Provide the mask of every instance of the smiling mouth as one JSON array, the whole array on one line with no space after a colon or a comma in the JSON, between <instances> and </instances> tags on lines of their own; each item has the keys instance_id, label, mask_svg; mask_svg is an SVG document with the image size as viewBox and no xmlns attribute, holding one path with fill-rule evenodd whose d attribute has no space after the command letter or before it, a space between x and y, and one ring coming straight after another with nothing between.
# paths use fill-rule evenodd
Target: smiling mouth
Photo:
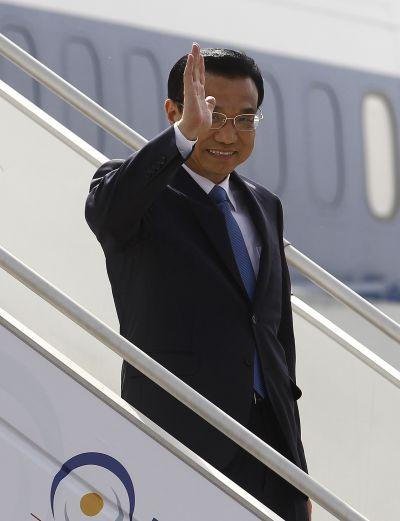
<instances>
[{"instance_id":1,"label":"smiling mouth","mask_svg":"<svg viewBox=\"0 0 400 521\"><path fill-rule=\"evenodd\" d=\"M213 157L220 159L228 159L232 158L235 153L236 155L236 151L222 151L214 149L207 149L208 154L212 156Z\"/></svg>"}]
</instances>

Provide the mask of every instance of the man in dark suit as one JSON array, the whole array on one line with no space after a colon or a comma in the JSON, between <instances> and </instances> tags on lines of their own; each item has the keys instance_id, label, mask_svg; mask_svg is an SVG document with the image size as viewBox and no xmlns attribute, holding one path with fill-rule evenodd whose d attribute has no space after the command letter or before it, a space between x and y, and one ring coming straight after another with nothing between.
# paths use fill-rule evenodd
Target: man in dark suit
<instances>
[{"instance_id":1,"label":"man in dark suit","mask_svg":"<svg viewBox=\"0 0 400 521\"><path fill-rule=\"evenodd\" d=\"M126 160L109 161L97 171L92 181L86 207L86 218L104 251L122 334L180 378L267 442L301 468L307 470L301 438L297 400L302 393L295 383L295 350L290 299L290 282L283 246L283 220L281 203L273 193L234 172L235 168L249 157L253 149L256 127L262 116L259 109L264 96L262 76L255 62L243 53L222 49L201 49L194 43L191 52L176 63L170 73L165 109L171 126ZM122 372L122 397L288 521L308 521L310 503L306 497L244 451L124 361Z\"/></svg>"}]
</instances>

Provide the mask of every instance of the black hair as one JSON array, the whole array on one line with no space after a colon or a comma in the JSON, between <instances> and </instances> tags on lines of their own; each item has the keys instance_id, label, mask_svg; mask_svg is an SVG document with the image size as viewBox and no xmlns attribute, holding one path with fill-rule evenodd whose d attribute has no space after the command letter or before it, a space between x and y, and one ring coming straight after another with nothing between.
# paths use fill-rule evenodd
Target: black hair
<instances>
[{"instance_id":1,"label":"black hair","mask_svg":"<svg viewBox=\"0 0 400 521\"><path fill-rule=\"evenodd\" d=\"M245 78L250 77L255 83L258 93L258 98L257 107L261 106L264 96L264 89L262 76L259 68L254 60L243 52L228 49L210 48L201 49L201 54L204 58L206 72L221 76L228 78ZM183 103L183 75L187 60L187 54L178 60L172 68L169 75L168 82L168 98L178 103Z\"/></svg>"}]
</instances>

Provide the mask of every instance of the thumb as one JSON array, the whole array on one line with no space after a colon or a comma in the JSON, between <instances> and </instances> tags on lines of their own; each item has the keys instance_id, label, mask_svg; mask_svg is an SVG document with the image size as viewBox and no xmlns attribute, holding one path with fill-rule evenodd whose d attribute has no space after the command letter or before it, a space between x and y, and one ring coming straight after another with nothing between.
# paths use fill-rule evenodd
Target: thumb
<instances>
[{"instance_id":1,"label":"thumb","mask_svg":"<svg viewBox=\"0 0 400 521\"><path fill-rule=\"evenodd\" d=\"M214 110L216 103L216 102L215 98L211 96L207 96L205 99L207 105L209 110L212 112Z\"/></svg>"}]
</instances>

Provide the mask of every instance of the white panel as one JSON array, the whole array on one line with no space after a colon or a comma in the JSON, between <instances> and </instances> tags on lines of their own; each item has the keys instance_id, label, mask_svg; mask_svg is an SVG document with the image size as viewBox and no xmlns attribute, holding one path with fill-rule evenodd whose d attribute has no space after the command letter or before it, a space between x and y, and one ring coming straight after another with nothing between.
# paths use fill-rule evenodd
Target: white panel
<instances>
[{"instance_id":1,"label":"white panel","mask_svg":"<svg viewBox=\"0 0 400 521\"><path fill-rule=\"evenodd\" d=\"M377 94L367 94L363 100L362 115L363 122L364 156L367 198L370 209L374 216L381 218L390 218L397 208L397 194L398 184L396 168L396 145L397 141L391 108L388 101L384 96Z\"/></svg>"},{"instance_id":2,"label":"white panel","mask_svg":"<svg viewBox=\"0 0 400 521\"><path fill-rule=\"evenodd\" d=\"M204 472L213 475L219 486L211 482L180 458L192 458L189 451L156 428L151 432L151 424L127 412L123 415L87 389L11 333L6 327L0 326L1 363L0 368L0 438L1 480L0 495L2 519L21 520L35 519L62 521L85 521L94 515L97 521L200 521L216 519L235 521L253 521L257 519L283 521L253 499L251 509L262 507L257 516L244 505L219 488L229 486L229 482L209 467ZM104 503L103 508L94 513L81 503L82 497L95 491ZM196 458L196 467L208 466ZM65 468L75 469L72 473L65 472Z\"/></svg>"},{"instance_id":3,"label":"white panel","mask_svg":"<svg viewBox=\"0 0 400 521\"><path fill-rule=\"evenodd\" d=\"M295 315L295 330L297 350L297 383L304 393L299 402L303 438L310 474L371 521L392 521L400 519L399 485L400 453L399 449L400 431L400 390L385 380L320 331L311 327L305 320ZM313 521L334 521L333 517L315 505ZM381 335L377 333L375 337L378 342Z\"/></svg>"},{"instance_id":4,"label":"white panel","mask_svg":"<svg viewBox=\"0 0 400 521\"><path fill-rule=\"evenodd\" d=\"M41 122L46 121L51 129L61 129L61 135L71 140L67 144L3 97L0 84L0 121L7 121L7 125L0 125L0 244L52 283L117 330L118 324L101 248L85 221L84 206L90 182L98 164L107 159L77 138L20 96L14 93L21 109L26 106ZM0 269L0 307L5 309L116 392L120 389L120 358L97 342L4 272ZM87 152L87 156L77 153L71 146Z\"/></svg>"}]
</instances>

